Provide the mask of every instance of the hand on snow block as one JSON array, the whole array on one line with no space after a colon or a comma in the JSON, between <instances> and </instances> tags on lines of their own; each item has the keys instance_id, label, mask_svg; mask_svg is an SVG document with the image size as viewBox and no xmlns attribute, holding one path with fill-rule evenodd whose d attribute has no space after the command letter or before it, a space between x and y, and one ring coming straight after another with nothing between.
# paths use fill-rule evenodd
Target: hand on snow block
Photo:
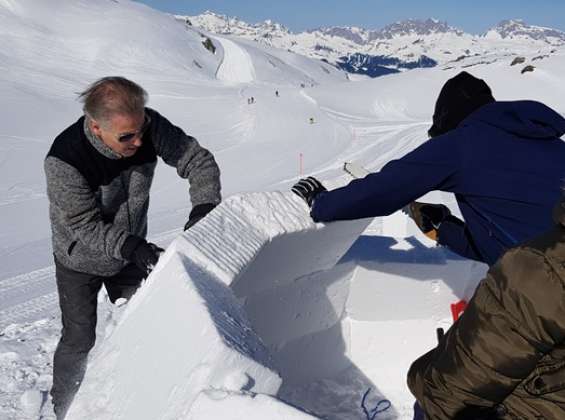
<instances>
[{"instance_id":1,"label":"hand on snow block","mask_svg":"<svg viewBox=\"0 0 565 420\"><path fill-rule=\"evenodd\" d=\"M144 239L137 236L131 235L125 241L121 249L121 253L123 258L134 263L139 268L147 274L149 274L157 263L160 255L164 250L156 245L148 242Z\"/></svg>"},{"instance_id":2,"label":"hand on snow block","mask_svg":"<svg viewBox=\"0 0 565 420\"><path fill-rule=\"evenodd\" d=\"M312 203L316 196L322 192L327 191L325 187L314 177L309 177L300 180L293 186L291 190L300 197L305 200L309 207L312 207Z\"/></svg>"},{"instance_id":3,"label":"hand on snow block","mask_svg":"<svg viewBox=\"0 0 565 420\"><path fill-rule=\"evenodd\" d=\"M437 232L441 224L447 216L451 215L450 210L445 205L439 204L431 204L414 201L409 206L409 215L414 221L420 230L427 236L434 241L438 241L438 236Z\"/></svg>"},{"instance_id":4,"label":"hand on snow block","mask_svg":"<svg viewBox=\"0 0 565 420\"><path fill-rule=\"evenodd\" d=\"M184 227L184 231L188 230L195 224L203 218L212 210L218 205L211 203L207 203L205 204L201 204L194 207L191 212L189 216L189 220L187 222Z\"/></svg>"}]
</instances>

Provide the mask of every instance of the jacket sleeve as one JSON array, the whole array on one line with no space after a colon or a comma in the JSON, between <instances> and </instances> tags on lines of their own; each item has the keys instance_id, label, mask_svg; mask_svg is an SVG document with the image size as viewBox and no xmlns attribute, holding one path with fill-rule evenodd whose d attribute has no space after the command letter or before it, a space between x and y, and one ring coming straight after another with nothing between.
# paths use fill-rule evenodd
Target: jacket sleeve
<instances>
[{"instance_id":1,"label":"jacket sleeve","mask_svg":"<svg viewBox=\"0 0 565 420\"><path fill-rule=\"evenodd\" d=\"M378 172L370 174L362 179L353 180L347 186L319 194L314 201L311 213L313 220L327 222L337 220L348 220L389 215L426 193L433 190L451 191L454 185L454 179L459 163L458 143L455 132L428 140L420 146L400 159L391 161Z\"/></svg>"},{"instance_id":2,"label":"jacket sleeve","mask_svg":"<svg viewBox=\"0 0 565 420\"><path fill-rule=\"evenodd\" d=\"M454 216L448 216L441 224L438 230L438 243L449 248L452 251L463 257L482 262L485 262L483 258L477 250L476 246L470 238L464 222Z\"/></svg>"},{"instance_id":3,"label":"jacket sleeve","mask_svg":"<svg viewBox=\"0 0 565 420\"><path fill-rule=\"evenodd\" d=\"M190 187L189 191L193 207L202 204L218 204L221 200L220 170L211 152L201 146L196 139L184 133L182 129L174 125L154 110L147 109L152 121L150 128L152 141L157 154L169 165L175 167L180 177L189 180Z\"/></svg>"},{"instance_id":4,"label":"jacket sleeve","mask_svg":"<svg viewBox=\"0 0 565 420\"><path fill-rule=\"evenodd\" d=\"M482 281L464 313L443 338L437 347L414 362L408 374L408 386L430 419L454 419L473 407L492 407L501 402L533 371L541 358L565 338L565 315L562 302L563 286L561 279L551 268L544 256L536 251L523 248L515 248L505 254L489 272L486 279Z\"/></svg>"},{"instance_id":5,"label":"jacket sleeve","mask_svg":"<svg viewBox=\"0 0 565 420\"><path fill-rule=\"evenodd\" d=\"M47 183L47 194L54 217L62 218L62 224L69 228L75 238L88 247L110 257L122 260L121 247L130 233L126 230L111 223L104 222L102 215L94 194L87 181L77 169L65 162L55 157L50 156L45 159L44 166Z\"/></svg>"}]
</instances>

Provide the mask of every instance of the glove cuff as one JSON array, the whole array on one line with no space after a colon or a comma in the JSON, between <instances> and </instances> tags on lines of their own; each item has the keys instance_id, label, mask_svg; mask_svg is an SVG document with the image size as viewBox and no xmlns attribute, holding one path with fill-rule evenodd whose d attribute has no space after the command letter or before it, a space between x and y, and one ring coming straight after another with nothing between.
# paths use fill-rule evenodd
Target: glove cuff
<instances>
[{"instance_id":1,"label":"glove cuff","mask_svg":"<svg viewBox=\"0 0 565 420\"><path fill-rule=\"evenodd\" d=\"M128 261L131 261L134 252L136 248L144 242L145 242L145 239L141 237L133 235L131 235L126 238L120 250L122 258Z\"/></svg>"},{"instance_id":2,"label":"glove cuff","mask_svg":"<svg viewBox=\"0 0 565 420\"><path fill-rule=\"evenodd\" d=\"M311 210L314 206L317 199L318 200L326 191L327 193L327 190L323 190L319 192L312 197L311 198L308 204Z\"/></svg>"},{"instance_id":3,"label":"glove cuff","mask_svg":"<svg viewBox=\"0 0 565 420\"><path fill-rule=\"evenodd\" d=\"M200 218L206 215L207 214L217 206L217 204L211 203L206 203L204 204L200 204L192 208L192 209L189 216L189 220L196 217Z\"/></svg>"}]
</instances>

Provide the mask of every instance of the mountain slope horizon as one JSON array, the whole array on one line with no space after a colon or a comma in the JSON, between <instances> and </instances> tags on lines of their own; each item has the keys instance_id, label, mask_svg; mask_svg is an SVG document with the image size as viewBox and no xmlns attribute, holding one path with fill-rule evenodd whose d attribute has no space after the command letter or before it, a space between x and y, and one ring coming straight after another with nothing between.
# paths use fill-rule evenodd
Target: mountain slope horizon
<instances>
[{"instance_id":1,"label":"mountain slope horizon","mask_svg":"<svg viewBox=\"0 0 565 420\"><path fill-rule=\"evenodd\" d=\"M373 77L409 69L441 65L463 56L482 56L503 51L509 54L526 54L533 49L547 55L552 49L565 46L565 32L555 29L530 25L519 19L504 20L481 35L472 35L435 18L421 19L409 19L389 24L380 29L369 29L352 26L340 26L322 27L294 33L282 24L269 20L259 23L250 24L236 17L231 17L209 11L195 16L176 16L176 18L210 33L237 36L328 62L348 72L364 74Z\"/></svg>"}]
</instances>

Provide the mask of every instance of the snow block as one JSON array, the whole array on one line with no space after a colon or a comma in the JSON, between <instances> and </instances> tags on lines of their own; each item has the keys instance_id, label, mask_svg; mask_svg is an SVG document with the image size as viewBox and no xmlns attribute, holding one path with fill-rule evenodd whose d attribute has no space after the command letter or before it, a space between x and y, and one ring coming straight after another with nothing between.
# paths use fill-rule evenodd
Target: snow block
<instances>
[{"instance_id":1,"label":"snow block","mask_svg":"<svg viewBox=\"0 0 565 420\"><path fill-rule=\"evenodd\" d=\"M369 219L325 224L315 224L309 216L309 209L303 201L292 193L271 192L243 194L231 197L215 209L204 222L196 224L186 235L175 242L179 253L190 256L191 260L212 273L227 285L232 287L238 295L245 296L286 283L308 274L332 268L350 247L369 223Z\"/></svg>"},{"instance_id":2,"label":"snow block","mask_svg":"<svg viewBox=\"0 0 565 420\"><path fill-rule=\"evenodd\" d=\"M309 210L302 200L291 193L268 193L264 194L248 194L231 198L229 204L220 208L225 223L236 221L248 227L246 235L223 235L224 247L215 247L206 240L207 227L197 231L195 236L189 235L184 254L194 255L199 251L210 255L207 260L212 261L211 253L215 253L216 266L210 268L230 286L237 296L244 299L245 311L253 327L270 351L275 367L287 385L313 381L333 375L350 366L351 362L346 356L348 344L347 326L341 323L349 294L350 281L355 270L354 263L339 264L339 260L370 223L371 219L315 225L308 215ZM234 255L246 257L244 262L237 260ZM240 228L230 228L230 232L238 232Z\"/></svg>"},{"instance_id":3,"label":"snow block","mask_svg":"<svg viewBox=\"0 0 565 420\"><path fill-rule=\"evenodd\" d=\"M272 394L277 392L281 380L271 368L268 353L258 337L252 330L236 298L223 284L176 251L173 244L159 263L146 284L132 300L114 331L101 346L88 368L87 375L67 417L71 419L177 419L187 412L200 390L212 387L238 390L245 389L260 393Z\"/></svg>"},{"instance_id":4,"label":"snow block","mask_svg":"<svg viewBox=\"0 0 565 420\"><path fill-rule=\"evenodd\" d=\"M179 236L169 247L144 285L128 304L122 318L111 334L100 346L89 365L85 379L68 414L69 419L95 418L100 419L172 419L187 418L199 393L207 388L275 395L282 381L276 371L271 354L289 340L301 340L305 337L337 329L349 288L342 286L335 288L335 300L342 310L322 305L318 315L300 331L289 330L269 336L267 346L258 331L265 333L276 328L280 320L269 311L255 313L261 306L245 304L249 298L284 288L289 299L295 294L298 308L293 314L300 314L301 306L319 297L312 290L335 283L334 274L323 272L333 267L367 225L368 221L344 222L325 225L313 223L303 201L291 193L257 193L234 196L225 201L189 231ZM315 289L301 285L297 290L311 290L306 300L293 291L293 283L308 283L308 278ZM279 369L298 364L290 359L300 357L295 348L292 357L283 364L277 363ZM275 320L255 327L260 318ZM346 278L352 269L343 269Z\"/></svg>"}]
</instances>

